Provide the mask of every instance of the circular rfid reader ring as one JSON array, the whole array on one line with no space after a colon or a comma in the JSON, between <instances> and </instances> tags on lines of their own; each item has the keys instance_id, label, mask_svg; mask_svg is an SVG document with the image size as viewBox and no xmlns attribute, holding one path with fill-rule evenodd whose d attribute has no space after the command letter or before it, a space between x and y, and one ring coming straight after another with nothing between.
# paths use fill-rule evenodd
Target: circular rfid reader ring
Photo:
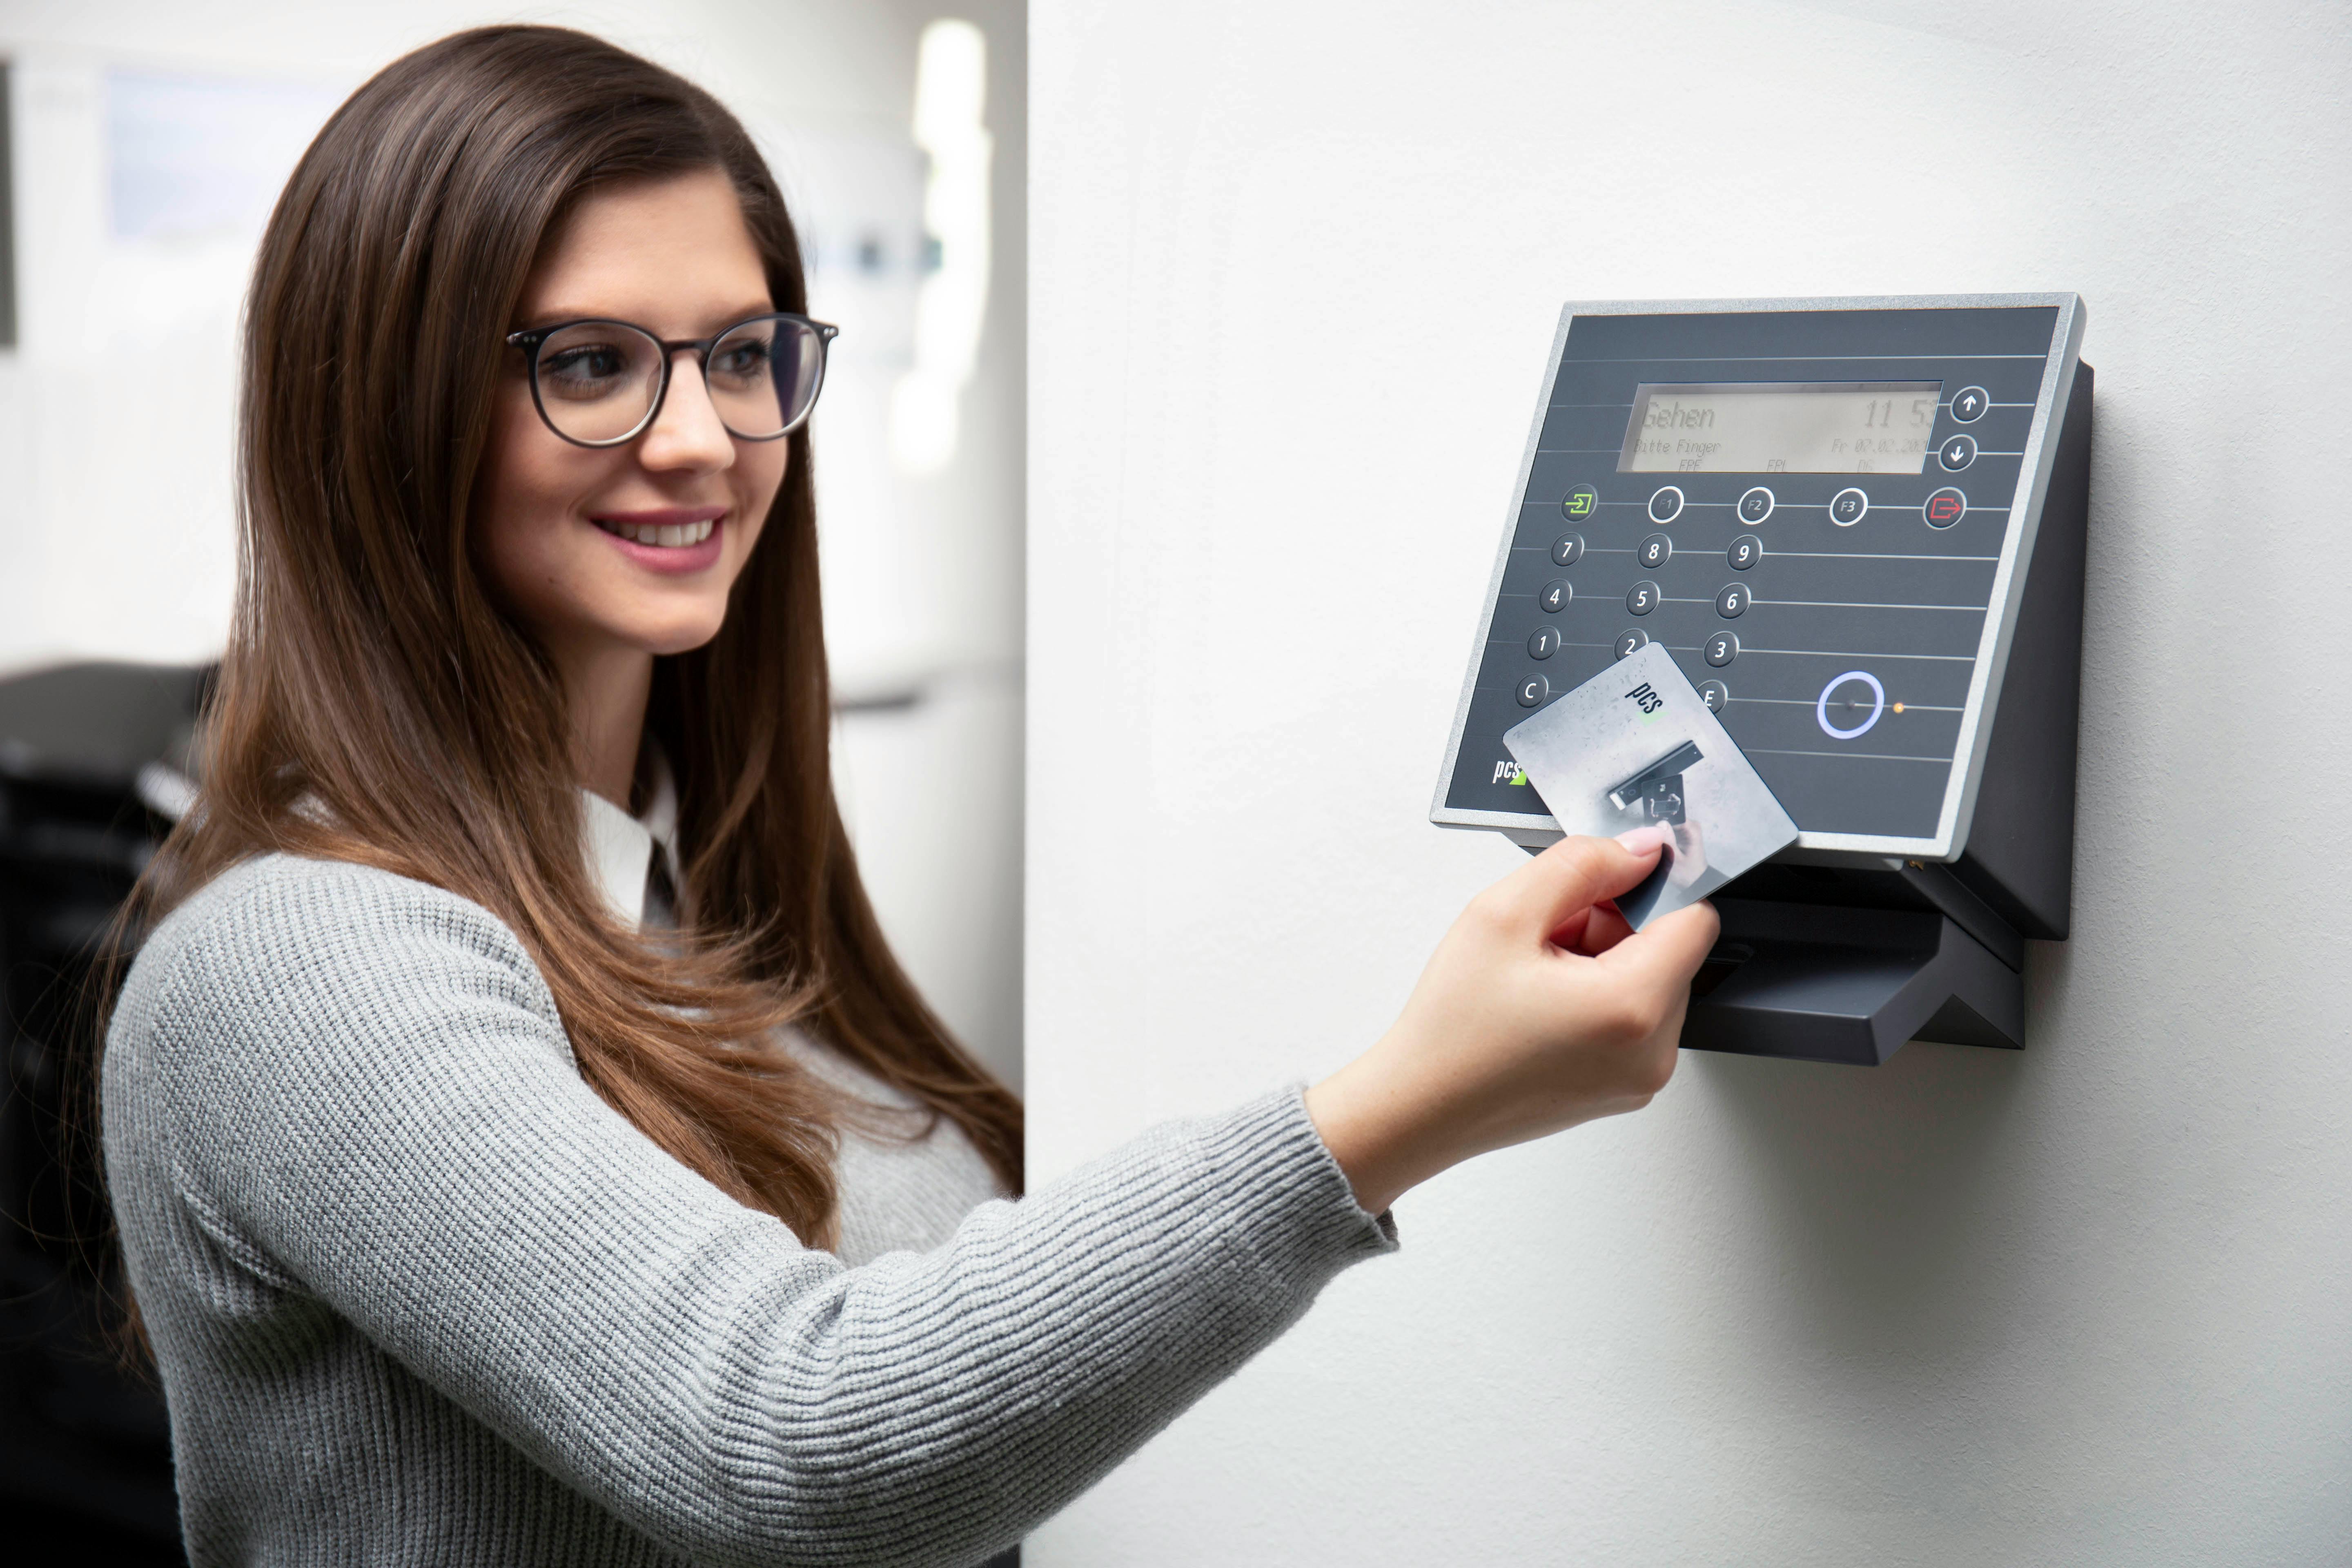
<instances>
[{"instance_id":1,"label":"circular rfid reader ring","mask_svg":"<svg viewBox=\"0 0 2352 1568\"><path fill-rule=\"evenodd\" d=\"M1885 709L1885 695L1881 682L1867 671L1853 670L1835 677L1822 689L1816 704L1817 719L1821 728L1832 738L1845 740L1860 737L1874 726ZM1828 714L1828 705L1832 693L1849 681L1862 681L1873 692L1874 701L1869 716L1858 726L1851 729L1841 729L1832 724Z\"/></svg>"}]
</instances>

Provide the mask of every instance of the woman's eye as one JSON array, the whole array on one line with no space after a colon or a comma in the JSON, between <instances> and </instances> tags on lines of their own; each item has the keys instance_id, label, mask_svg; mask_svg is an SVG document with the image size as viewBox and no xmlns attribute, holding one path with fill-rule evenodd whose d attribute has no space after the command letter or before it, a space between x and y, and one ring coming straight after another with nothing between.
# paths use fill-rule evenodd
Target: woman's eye
<instances>
[{"instance_id":1,"label":"woman's eye","mask_svg":"<svg viewBox=\"0 0 2352 1568\"><path fill-rule=\"evenodd\" d=\"M627 379L629 368L625 353L614 345L570 345L542 357L540 367L542 388L554 390L562 395L593 396L611 392Z\"/></svg>"},{"instance_id":2,"label":"woman's eye","mask_svg":"<svg viewBox=\"0 0 2352 1568\"><path fill-rule=\"evenodd\" d=\"M751 344L726 345L712 357L709 369L712 375L738 384L749 384L764 377L768 367L768 355L761 346Z\"/></svg>"}]
</instances>

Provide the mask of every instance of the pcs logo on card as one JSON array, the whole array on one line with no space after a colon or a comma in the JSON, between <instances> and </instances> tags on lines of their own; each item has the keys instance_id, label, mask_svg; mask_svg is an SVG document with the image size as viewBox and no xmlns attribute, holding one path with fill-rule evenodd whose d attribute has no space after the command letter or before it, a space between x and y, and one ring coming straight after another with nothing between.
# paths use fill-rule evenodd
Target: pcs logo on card
<instances>
[{"instance_id":1,"label":"pcs logo on card","mask_svg":"<svg viewBox=\"0 0 2352 1568\"><path fill-rule=\"evenodd\" d=\"M1645 721L1654 716L1664 706L1664 697L1645 681L1625 694L1625 698L1636 703Z\"/></svg>"}]
</instances>

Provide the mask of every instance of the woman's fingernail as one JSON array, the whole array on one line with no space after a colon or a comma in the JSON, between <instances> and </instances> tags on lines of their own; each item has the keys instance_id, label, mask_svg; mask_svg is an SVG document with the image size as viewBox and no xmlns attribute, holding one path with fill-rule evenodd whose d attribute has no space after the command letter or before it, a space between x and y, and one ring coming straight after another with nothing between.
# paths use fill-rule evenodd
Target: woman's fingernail
<instances>
[{"instance_id":1,"label":"woman's fingernail","mask_svg":"<svg viewBox=\"0 0 2352 1568\"><path fill-rule=\"evenodd\" d=\"M1663 847L1670 840L1671 835L1669 829L1654 825L1650 825L1627 830L1615 836L1616 841L1630 852L1639 855Z\"/></svg>"}]
</instances>

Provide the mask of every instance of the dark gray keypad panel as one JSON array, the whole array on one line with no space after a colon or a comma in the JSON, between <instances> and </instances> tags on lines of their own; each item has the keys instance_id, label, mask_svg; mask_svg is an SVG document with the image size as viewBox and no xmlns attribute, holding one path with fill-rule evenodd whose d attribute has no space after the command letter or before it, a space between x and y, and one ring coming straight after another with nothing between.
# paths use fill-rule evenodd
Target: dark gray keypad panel
<instances>
[{"instance_id":1,"label":"dark gray keypad panel","mask_svg":"<svg viewBox=\"0 0 2352 1568\"><path fill-rule=\"evenodd\" d=\"M1664 644L1695 683L1717 682L1723 723L1803 831L1913 838L1935 836L2058 313L2042 307L1578 316L1571 323L1548 405L1444 802L1452 809L1540 816L1529 785L1512 785L1501 733L1525 718L1538 669L1529 639L1553 626L1559 644L1541 660L1541 703L1605 669L1637 637ZM1639 384L1872 382L1940 382L1937 419L1921 474L1616 472ZM1833 521L1831 501L1851 489L1865 502ZM1565 580L1571 592L1548 611L1546 584ZM1574 519L1577 549L1559 550L1564 513Z\"/></svg>"}]
</instances>

